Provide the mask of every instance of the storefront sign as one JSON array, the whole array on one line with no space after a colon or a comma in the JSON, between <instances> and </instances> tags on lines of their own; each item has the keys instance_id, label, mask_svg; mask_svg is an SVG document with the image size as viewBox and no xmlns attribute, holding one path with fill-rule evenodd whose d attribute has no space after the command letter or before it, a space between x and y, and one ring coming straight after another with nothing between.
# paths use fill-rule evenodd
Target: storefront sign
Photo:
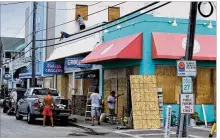
<instances>
[{"instance_id":1,"label":"storefront sign","mask_svg":"<svg viewBox=\"0 0 220 140\"><path fill-rule=\"evenodd\" d=\"M59 64L55 62L44 62L44 65L43 74L63 74L64 72L63 65L61 64Z\"/></svg>"},{"instance_id":2,"label":"storefront sign","mask_svg":"<svg viewBox=\"0 0 220 140\"><path fill-rule=\"evenodd\" d=\"M193 92L193 88L192 79L191 77L182 77L182 92L183 94L188 93L192 93Z\"/></svg>"},{"instance_id":3,"label":"storefront sign","mask_svg":"<svg viewBox=\"0 0 220 140\"><path fill-rule=\"evenodd\" d=\"M181 114L193 114L194 112L194 95L192 94L181 94Z\"/></svg>"},{"instance_id":4,"label":"storefront sign","mask_svg":"<svg viewBox=\"0 0 220 140\"><path fill-rule=\"evenodd\" d=\"M65 61L65 69L68 68L90 68L93 66L90 64L81 64L81 60L84 58L66 58Z\"/></svg>"},{"instance_id":5,"label":"storefront sign","mask_svg":"<svg viewBox=\"0 0 220 140\"><path fill-rule=\"evenodd\" d=\"M180 76L196 76L196 61L177 61L177 75Z\"/></svg>"},{"instance_id":6,"label":"storefront sign","mask_svg":"<svg viewBox=\"0 0 220 140\"><path fill-rule=\"evenodd\" d=\"M75 77L75 79L96 79L97 77L97 75L95 74L76 74Z\"/></svg>"},{"instance_id":7,"label":"storefront sign","mask_svg":"<svg viewBox=\"0 0 220 140\"><path fill-rule=\"evenodd\" d=\"M164 137L166 138L170 137L170 133L171 119L171 114L172 108L169 104L169 106L167 106L166 111L166 119L165 132Z\"/></svg>"}]
</instances>

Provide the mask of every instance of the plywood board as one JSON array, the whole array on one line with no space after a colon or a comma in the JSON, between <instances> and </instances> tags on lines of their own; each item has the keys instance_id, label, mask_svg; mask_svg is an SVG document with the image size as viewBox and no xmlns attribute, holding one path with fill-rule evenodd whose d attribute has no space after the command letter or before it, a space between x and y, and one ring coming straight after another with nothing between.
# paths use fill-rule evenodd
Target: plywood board
<instances>
[{"instance_id":1,"label":"plywood board","mask_svg":"<svg viewBox=\"0 0 220 140\"><path fill-rule=\"evenodd\" d=\"M132 75L131 77L130 75L131 87L132 109L133 114L134 118L133 116L134 129L145 129L156 128L160 128L160 119L159 110L157 93L156 76L144 75Z\"/></svg>"}]
</instances>

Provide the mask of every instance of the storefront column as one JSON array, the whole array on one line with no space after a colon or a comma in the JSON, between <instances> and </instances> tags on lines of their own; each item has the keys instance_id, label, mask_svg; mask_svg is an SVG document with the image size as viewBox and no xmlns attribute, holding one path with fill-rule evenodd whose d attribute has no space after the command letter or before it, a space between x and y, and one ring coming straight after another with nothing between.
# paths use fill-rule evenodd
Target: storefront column
<instances>
[{"instance_id":1,"label":"storefront column","mask_svg":"<svg viewBox=\"0 0 220 140\"><path fill-rule=\"evenodd\" d=\"M30 79L27 79L27 89L31 88L30 87Z\"/></svg>"},{"instance_id":2,"label":"storefront column","mask_svg":"<svg viewBox=\"0 0 220 140\"><path fill-rule=\"evenodd\" d=\"M103 82L104 78L103 74L104 70L102 68L102 66L99 70L99 93L101 97L105 96L103 94Z\"/></svg>"},{"instance_id":3,"label":"storefront column","mask_svg":"<svg viewBox=\"0 0 220 140\"><path fill-rule=\"evenodd\" d=\"M83 91L84 79L81 79L80 82L81 82L80 95L83 95Z\"/></svg>"},{"instance_id":4,"label":"storefront column","mask_svg":"<svg viewBox=\"0 0 220 140\"><path fill-rule=\"evenodd\" d=\"M75 72L73 72L72 75L72 95L76 94L75 93Z\"/></svg>"},{"instance_id":5,"label":"storefront column","mask_svg":"<svg viewBox=\"0 0 220 140\"><path fill-rule=\"evenodd\" d=\"M57 82L56 84L57 80L56 82L57 76L58 75L54 75L53 78L54 83L53 81L54 85L55 90L56 88L56 86Z\"/></svg>"}]
</instances>

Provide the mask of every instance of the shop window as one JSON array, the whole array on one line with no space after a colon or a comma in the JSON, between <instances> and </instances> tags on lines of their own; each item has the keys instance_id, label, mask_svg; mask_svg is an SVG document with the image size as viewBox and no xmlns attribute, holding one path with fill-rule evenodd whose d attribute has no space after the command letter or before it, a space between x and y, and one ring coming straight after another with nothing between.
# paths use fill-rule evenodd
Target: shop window
<instances>
[{"instance_id":1,"label":"shop window","mask_svg":"<svg viewBox=\"0 0 220 140\"><path fill-rule=\"evenodd\" d=\"M76 10L75 14L76 12L75 19L76 21L78 17L78 15L82 15L80 16L83 17L84 20L87 21L88 19L88 15L87 17L88 13L88 5L76 5Z\"/></svg>"},{"instance_id":2,"label":"shop window","mask_svg":"<svg viewBox=\"0 0 220 140\"><path fill-rule=\"evenodd\" d=\"M5 73L8 74L9 72L9 68L5 68Z\"/></svg>"},{"instance_id":3,"label":"shop window","mask_svg":"<svg viewBox=\"0 0 220 140\"><path fill-rule=\"evenodd\" d=\"M11 52L5 52L5 58L11 58Z\"/></svg>"},{"instance_id":4,"label":"shop window","mask_svg":"<svg viewBox=\"0 0 220 140\"><path fill-rule=\"evenodd\" d=\"M108 10L108 21L112 21L119 18L120 16L120 8L118 7L109 7Z\"/></svg>"}]
</instances>

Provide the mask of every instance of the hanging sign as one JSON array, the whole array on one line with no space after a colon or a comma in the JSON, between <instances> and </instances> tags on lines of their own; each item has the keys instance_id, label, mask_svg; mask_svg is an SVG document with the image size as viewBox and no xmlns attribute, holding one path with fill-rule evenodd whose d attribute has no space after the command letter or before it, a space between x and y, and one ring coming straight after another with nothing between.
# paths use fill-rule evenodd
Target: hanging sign
<instances>
[{"instance_id":1,"label":"hanging sign","mask_svg":"<svg viewBox=\"0 0 220 140\"><path fill-rule=\"evenodd\" d=\"M196 61L177 61L177 75L180 76L196 76Z\"/></svg>"},{"instance_id":2,"label":"hanging sign","mask_svg":"<svg viewBox=\"0 0 220 140\"><path fill-rule=\"evenodd\" d=\"M81 61L83 58L66 58L65 61L65 69L72 68L90 68L93 66L90 64L82 64Z\"/></svg>"},{"instance_id":3,"label":"hanging sign","mask_svg":"<svg viewBox=\"0 0 220 140\"><path fill-rule=\"evenodd\" d=\"M181 94L181 114L193 114L194 112L194 95L192 94Z\"/></svg>"},{"instance_id":4,"label":"hanging sign","mask_svg":"<svg viewBox=\"0 0 220 140\"><path fill-rule=\"evenodd\" d=\"M52 75L59 74L63 74L64 72L64 70L63 65L55 62L44 62L44 65L43 74L54 74Z\"/></svg>"}]
</instances>

